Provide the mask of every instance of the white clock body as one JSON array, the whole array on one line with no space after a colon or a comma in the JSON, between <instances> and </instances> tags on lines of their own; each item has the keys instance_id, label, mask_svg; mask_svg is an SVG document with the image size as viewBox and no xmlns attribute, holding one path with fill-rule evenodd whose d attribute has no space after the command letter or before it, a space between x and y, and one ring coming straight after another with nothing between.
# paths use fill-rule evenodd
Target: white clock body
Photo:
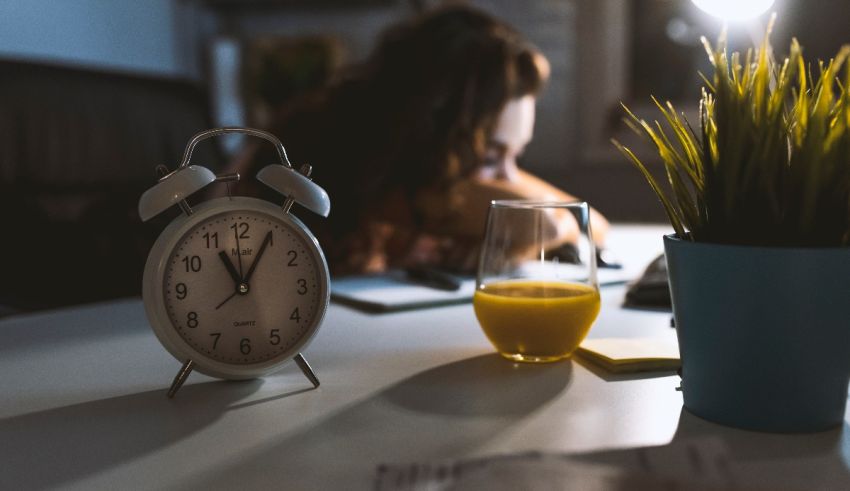
<instances>
[{"instance_id":1,"label":"white clock body","mask_svg":"<svg viewBox=\"0 0 850 491\"><path fill-rule=\"evenodd\" d=\"M300 220L273 203L249 197L224 197L210 200L196 206L191 214L178 217L163 231L150 252L144 271L143 296L146 313L155 334L167 350L182 363L192 359L197 370L211 376L233 379L255 378L273 372L304 350L319 328L327 309L330 295L328 266L318 242Z\"/></svg>"}]
</instances>

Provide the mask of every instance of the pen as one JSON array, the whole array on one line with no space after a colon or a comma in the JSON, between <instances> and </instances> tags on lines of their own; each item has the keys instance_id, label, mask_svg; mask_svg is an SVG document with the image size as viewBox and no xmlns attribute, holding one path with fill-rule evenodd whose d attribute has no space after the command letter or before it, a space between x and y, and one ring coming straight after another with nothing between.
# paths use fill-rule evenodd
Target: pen
<instances>
[{"instance_id":1,"label":"pen","mask_svg":"<svg viewBox=\"0 0 850 491\"><path fill-rule=\"evenodd\" d=\"M448 291L455 291L460 289L461 285L460 281L452 275L427 266L413 266L405 269L406 274L408 279L421 285L436 289Z\"/></svg>"}]
</instances>

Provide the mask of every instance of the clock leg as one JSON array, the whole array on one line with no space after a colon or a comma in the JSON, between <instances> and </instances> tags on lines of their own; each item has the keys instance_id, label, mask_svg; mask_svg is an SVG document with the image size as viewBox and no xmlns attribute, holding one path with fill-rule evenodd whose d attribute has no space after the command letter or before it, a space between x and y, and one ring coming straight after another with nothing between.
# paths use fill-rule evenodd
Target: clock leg
<instances>
[{"instance_id":1,"label":"clock leg","mask_svg":"<svg viewBox=\"0 0 850 491\"><path fill-rule=\"evenodd\" d=\"M175 377L173 382L167 394L168 398L173 398L185 381L193 369L194 367L194 362L191 360L187 360L183 365L180 370Z\"/></svg>"},{"instance_id":2,"label":"clock leg","mask_svg":"<svg viewBox=\"0 0 850 491\"><path fill-rule=\"evenodd\" d=\"M299 353L294 358L294 360L305 376L308 378L315 388L319 387L320 383L317 377L304 357Z\"/></svg>"}]
</instances>

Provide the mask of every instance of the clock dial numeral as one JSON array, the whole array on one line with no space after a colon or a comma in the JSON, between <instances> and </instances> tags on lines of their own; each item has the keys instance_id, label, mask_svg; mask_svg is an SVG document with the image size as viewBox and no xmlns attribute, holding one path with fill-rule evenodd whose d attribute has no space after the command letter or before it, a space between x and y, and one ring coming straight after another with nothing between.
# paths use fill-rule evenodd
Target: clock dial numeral
<instances>
[{"instance_id":1,"label":"clock dial numeral","mask_svg":"<svg viewBox=\"0 0 850 491\"><path fill-rule=\"evenodd\" d=\"M265 362L292 352L309 335L323 306L325 289L323 281L324 267L311 242L311 237L304 235L295 225L271 212L242 210L212 215L196 224L178 241L167 263L165 300L167 311L176 332L199 355L227 364L248 365Z\"/></svg>"},{"instance_id":2,"label":"clock dial numeral","mask_svg":"<svg viewBox=\"0 0 850 491\"><path fill-rule=\"evenodd\" d=\"M250 236L248 235L248 231L250 227L248 223L244 222L235 223L229 227L234 230L235 236L239 239L250 239Z\"/></svg>"},{"instance_id":3,"label":"clock dial numeral","mask_svg":"<svg viewBox=\"0 0 850 491\"><path fill-rule=\"evenodd\" d=\"M186 272L199 272L201 269L201 260L200 256L195 255L191 256L187 256L182 259L183 264L184 262Z\"/></svg>"},{"instance_id":4,"label":"clock dial numeral","mask_svg":"<svg viewBox=\"0 0 850 491\"><path fill-rule=\"evenodd\" d=\"M206 248L209 249L212 247L216 249L220 248L219 247L218 234L219 233L215 232L211 234L209 233L204 234L203 237L206 241Z\"/></svg>"}]
</instances>

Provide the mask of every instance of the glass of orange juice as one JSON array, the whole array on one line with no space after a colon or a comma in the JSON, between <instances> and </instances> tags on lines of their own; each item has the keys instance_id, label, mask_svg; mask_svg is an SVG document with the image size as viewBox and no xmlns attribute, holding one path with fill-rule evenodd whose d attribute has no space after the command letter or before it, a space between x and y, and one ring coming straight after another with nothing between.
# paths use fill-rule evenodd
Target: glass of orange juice
<instances>
[{"instance_id":1,"label":"glass of orange juice","mask_svg":"<svg viewBox=\"0 0 850 491\"><path fill-rule=\"evenodd\" d=\"M600 299L596 270L596 256L589 220L589 206L582 202L573 203L515 200L495 200L490 205L484 242L480 257L473 303L476 316L485 334L503 357L520 362L550 362L570 357L588 333L600 310Z\"/></svg>"}]
</instances>

